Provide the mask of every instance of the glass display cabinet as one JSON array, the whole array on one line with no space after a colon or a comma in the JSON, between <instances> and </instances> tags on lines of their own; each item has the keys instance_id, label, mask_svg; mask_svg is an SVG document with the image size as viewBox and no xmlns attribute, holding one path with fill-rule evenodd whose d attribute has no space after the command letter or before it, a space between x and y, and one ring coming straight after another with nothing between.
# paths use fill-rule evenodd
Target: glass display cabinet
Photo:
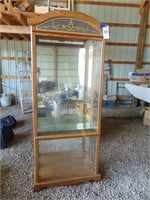
<instances>
[{"instance_id":1,"label":"glass display cabinet","mask_svg":"<svg viewBox=\"0 0 150 200\"><path fill-rule=\"evenodd\" d=\"M34 164L34 190L36 191L49 186L69 185L92 180L96 181L100 180L99 164L100 144L101 118L103 70L103 63L104 43L100 26L100 22L91 17L81 13L70 11L53 11L36 18L27 20L31 26L32 72L33 109Z\"/></svg>"}]
</instances>

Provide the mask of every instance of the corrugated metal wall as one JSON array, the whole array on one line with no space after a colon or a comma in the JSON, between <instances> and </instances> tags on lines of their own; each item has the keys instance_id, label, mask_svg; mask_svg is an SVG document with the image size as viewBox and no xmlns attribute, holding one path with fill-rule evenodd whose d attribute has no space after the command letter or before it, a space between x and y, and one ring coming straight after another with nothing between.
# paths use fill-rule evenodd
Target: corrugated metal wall
<instances>
[{"instance_id":1,"label":"corrugated metal wall","mask_svg":"<svg viewBox=\"0 0 150 200\"><path fill-rule=\"evenodd\" d=\"M73 78L74 76L74 82L78 82L78 79L77 81L75 80L78 75L74 73L77 73L78 63L79 50L78 48L74 48L68 47L67 49L64 47L56 47L48 45L44 46L41 46L41 45L37 47L37 66L40 70L40 81L44 80L56 82L55 78L58 78L60 82L60 84L65 83L66 79ZM56 69L57 67L58 71L57 77L55 77L56 75Z\"/></svg>"},{"instance_id":2,"label":"corrugated metal wall","mask_svg":"<svg viewBox=\"0 0 150 200\"><path fill-rule=\"evenodd\" d=\"M83 12L95 18L101 22L108 23L113 23L134 24L138 24L140 23L140 19L139 8L135 7L127 7L111 6L97 5L93 5L77 4L75 8L77 10L75 11ZM106 48L105 61L109 59L110 59L115 62L116 61L123 61L121 62L128 61L136 61L136 56L137 46L115 46L107 45ZM112 42L125 43L138 43L138 38L139 30L138 28L126 27L116 27L112 26L111 28L110 26L110 39L106 41ZM136 64L117 64L113 63L112 66L112 77L115 78L128 78L128 74L130 71L134 71L135 65ZM117 84L118 81L108 81L108 95L114 95L116 94ZM150 52L149 53L150 47L146 47L144 53L144 61L150 62L150 56L148 56ZM110 2L131 3L141 3L139 0L117 1L114 0ZM122 92L120 89L120 95L128 94L127 90L122 89ZM150 44L150 40L148 37L150 36L147 36L146 42ZM108 68L108 64L105 64L105 68ZM143 66L145 69L145 67L150 68L149 64L148 66ZM149 28L146 33L149 34ZM98 2L102 1L103 2L102 0L98 1Z\"/></svg>"},{"instance_id":3,"label":"corrugated metal wall","mask_svg":"<svg viewBox=\"0 0 150 200\"><path fill-rule=\"evenodd\" d=\"M75 6L75 10L90 15L94 17L101 22L108 23L136 24L136 25L140 23L140 16L138 7L121 7L117 6L93 5L76 3ZM136 57L137 45L134 46L106 45L106 49L105 60L112 59L112 78L128 78L128 74L130 71L134 71L135 66L134 62L136 61ZM138 44L138 37L139 31L138 27L116 26L110 26L110 39L105 42L126 43L133 43ZM24 52L30 51L30 43L26 42L8 41L1 41L1 56L6 56L15 57L17 52L17 56L23 57ZM15 75L15 60L1 60L2 75ZM148 44L144 49L144 55L143 62L148 62L148 64L144 64L142 68L150 69L150 64L149 66L150 58L150 28L147 28L146 37L146 44ZM15 89L16 79L3 79L4 86L2 91L5 93L15 93L11 88ZM112 95L116 95L116 89L117 81L108 81L108 94ZM139 4L142 2L139 0L111 0L111 2L128 3ZM42 65L46 67L44 63L45 61L45 51L42 47L39 51L39 54L42 54L38 58ZM149 12L148 24L150 25L150 14ZM126 90L122 90L121 94L126 94ZM131 64L124 63L124 61L131 61ZM109 67L108 66L107 61L105 64L105 68ZM117 61L123 61L120 65ZM99 2L103 2L103 0L96 0ZM110 2L110 0L105 0L105 2Z\"/></svg>"},{"instance_id":4,"label":"corrugated metal wall","mask_svg":"<svg viewBox=\"0 0 150 200\"><path fill-rule=\"evenodd\" d=\"M3 77L2 82L3 89L3 93L9 93L16 94L18 89L16 86L17 82L16 77L17 75L16 66L18 62L23 66L20 67L23 67L24 61L22 61L22 62L16 59L20 58L25 57L26 52L29 52L30 50L30 44L29 42L19 41L9 41L1 40L0 43L1 54L0 56L3 57L7 57L2 59L1 62L1 72ZM8 78L5 77L9 76L8 77Z\"/></svg>"}]
</instances>

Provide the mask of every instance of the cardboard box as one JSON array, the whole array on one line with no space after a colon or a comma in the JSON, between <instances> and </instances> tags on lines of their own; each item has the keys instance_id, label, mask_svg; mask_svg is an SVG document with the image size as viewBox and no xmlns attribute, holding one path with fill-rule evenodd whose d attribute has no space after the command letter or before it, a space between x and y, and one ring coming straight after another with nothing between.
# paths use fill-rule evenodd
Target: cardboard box
<instances>
[{"instance_id":1,"label":"cardboard box","mask_svg":"<svg viewBox=\"0 0 150 200\"><path fill-rule=\"evenodd\" d=\"M34 12L37 13L45 13L49 12L49 8L48 5L40 5L42 6L38 5L35 4L34 8Z\"/></svg>"},{"instance_id":2,"label":"cardboard box","mask_svg":"<svg viewBox=\"0 0 150 200\"><path fill-rule=\"evenodd\" d=\"M149 71L141 70L142 71L133 72L129 72L129 81L135 83L141 83L139 84L144 83L150 83L150 72Z\"/></svg>"},{"instance_id":3,"label":"cardboard box","mask_svg":"<svg viewBox=\"0 0 150 200\"><path fill-rule=\"evenodd\" d=\"M25 11L30 5L30 4L28 0L25 0L23 1L19 4L16 6L20 11Z\"/></svg>"},{"instance_id":4,"label":"cardboard box","mask_svg":"<svg viewBox=\"0 0 150 200\"><path fill-rule=\"evenodd\" d=\"M145 109L143 121L143 125L147 125L150 126L150 107L149 107L145 108Z\"/></svg>"},{"instance_id":5,"label":"cardboard box","mask_svg":"<svg viewBox=\"0 0 150 200\"><path fill-rule=\"evenodd\" d=\"M136 72L141 73L150 73L150 70L146 69L136 69Z\"/></svg>"},{"instance_id":6,"label":"cardboard box","mask_svg":"<svg viewBox=\"0 0 150 200\"><path fill-rule=\"evenodd\" d=\"M34 7L34 12L37 13L45 13L49 12L49 0L35 0Z\"/></svg>"}]
</instances>

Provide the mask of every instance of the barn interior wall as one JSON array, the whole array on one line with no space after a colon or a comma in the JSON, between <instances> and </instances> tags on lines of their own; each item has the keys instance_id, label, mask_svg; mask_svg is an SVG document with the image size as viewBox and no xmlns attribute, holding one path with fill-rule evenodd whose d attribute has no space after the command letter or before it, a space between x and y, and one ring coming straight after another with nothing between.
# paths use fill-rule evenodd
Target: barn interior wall
<instances>
[{"instance_id":1,"label":"barn interior wall","mask_svg":"<svg viewBox=\"0 0 150 200\"><path fill-rule=\"evenodd\" d=\"M128 7L110 6L90 4L84 4L77 3L75 6L75 11L81 12L92 16L97 19L100 23L104 23L109 25L110 31L110 39L106 41L105 64L105 69L108 70L108 60L111 60L111 80L108 80L107 85L108 89L107 90L107 95L116 95L117 86L117 82L124 81L128 80L128 75L130 71L134 71L135 67L136 56L138 39L139 29L137 25L140 23L140 15L138 7ZM30 42L20 41L9 41L1 40L1 69L2 83L3 93L7 93L16 94L17 90L16 85L16 59L24 57L25 53L30 51ZM148 27L146 33L146 38L144 50L143 64L142 67L146 69L150 70L150 22L150 13L148 19ZM47 65L46 64L45 59L45 52L44 48L41 48L39 58L40 62L44 60L43 66ZM141 2L138 0L133 0L132 2L128 0L124 3L131 3L136 4ZM120 95L126 95L128 92L124 90L120 91ZM123 3L123 1L118 0L117 2ZM111 2L116 2L115 0ZM97 1L100 2L101 0Z\"/></svg>"}]
</instances>

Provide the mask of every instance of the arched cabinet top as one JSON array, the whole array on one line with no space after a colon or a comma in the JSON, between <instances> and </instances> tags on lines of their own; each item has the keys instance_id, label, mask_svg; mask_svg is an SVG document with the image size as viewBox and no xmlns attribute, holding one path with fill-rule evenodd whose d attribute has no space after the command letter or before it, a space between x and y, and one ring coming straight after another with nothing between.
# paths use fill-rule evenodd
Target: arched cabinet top
<instances>
[{"instance_id":1,"label":"arched cabinet top","mask_svg":"<svg viewBox=\"0 0 150 200\"><path fill-rule=\"evenodd\" d=\"M32 27L32 31L35 32L40 35L47 35L48 37L48 33L53 34L50 36L55 37L59 37L59 38L67 36L70 34L72 38L79 37L81 36L83 40L87 37L87 39L93 39L91 38L99 39L97 40L102 39L102 31L100 28L100 22L98 21L94 18L90 16L86 15L82 13L71 11L52 11L50 12L39 16L39 17L30 19L29 17L28 22Z\"/></svg>"}]
</instances>

